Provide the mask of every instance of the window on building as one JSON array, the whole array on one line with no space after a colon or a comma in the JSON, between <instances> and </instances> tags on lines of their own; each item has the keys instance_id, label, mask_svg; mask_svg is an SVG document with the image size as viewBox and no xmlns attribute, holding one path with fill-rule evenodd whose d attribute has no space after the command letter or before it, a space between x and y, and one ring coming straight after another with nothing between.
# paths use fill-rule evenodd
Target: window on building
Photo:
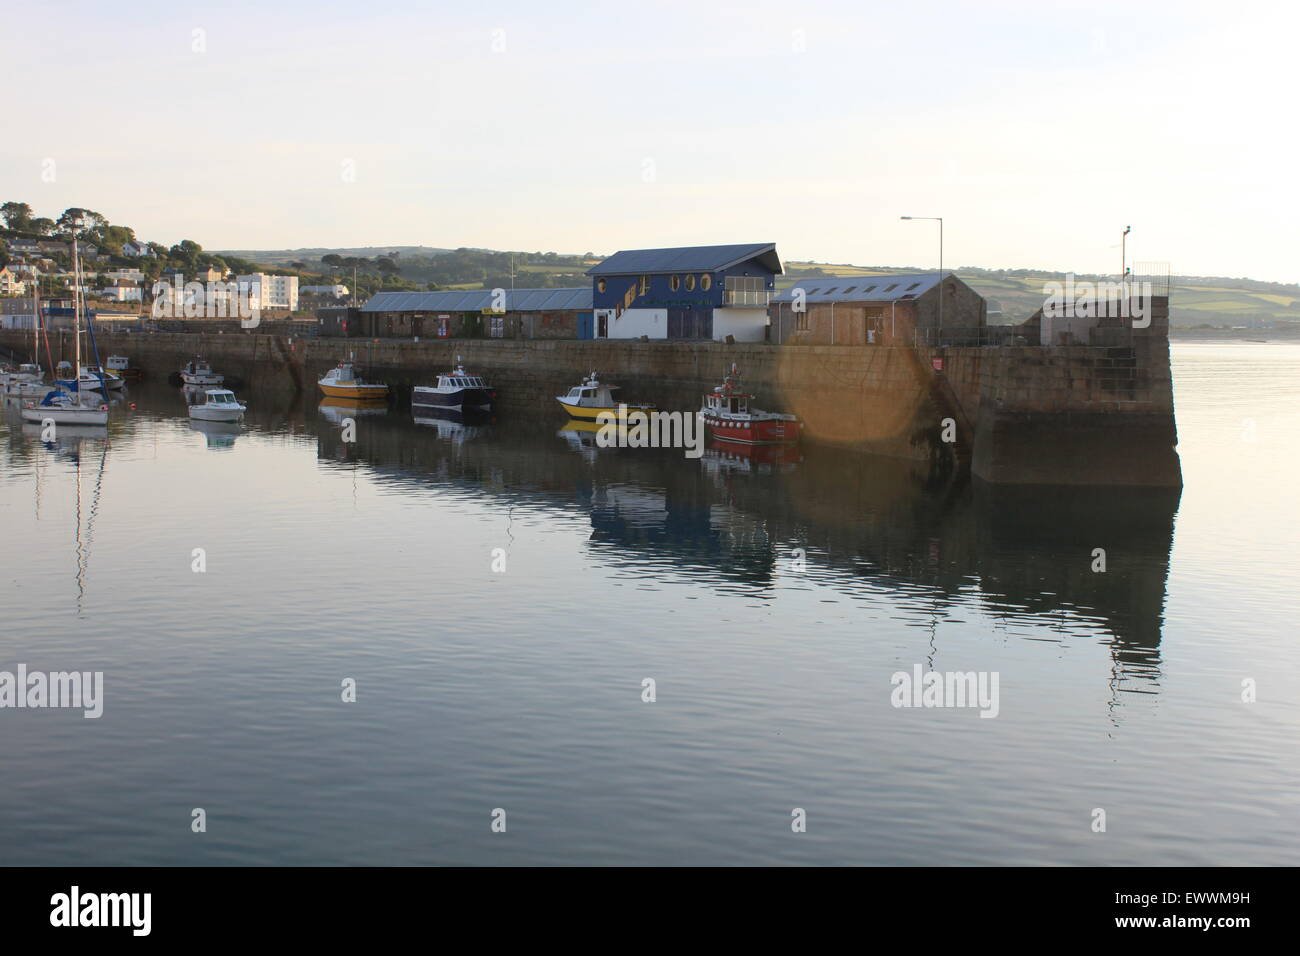
<instances>
[{"instance_id":1,"label":"window on building","mask_svg":"<svg viewBox=\"0 0 1300 956\"><path fill-rule=\"evenodd\" d=\"M606 290L606 281L603 277L597 280L597 291L603 294Z\"/></svg>"},{"instance_id":2,"label":"window on building","mask_svg":"<svg viewBox=\"0 0 1300 956\"><path fill-rule=\"evenodd\" d=\"M712 284L712 275L705 273L707 274L701 274L699 282L701 290L706 291L710 291Z\"/></svg>"},{"instance_id":3,"label":"window on building","mask_svg":"<svg viewBox=\"0 0 1300 956\"><path fill-rule=\"evenodd\" d=\"M696 284L696 278L694 274L687 274L685 278L685 287L687 291L694 291Z\"/></svg>"},{"instance_id":4,"label":"window on building","mask_svg":"<svg viewBox=\"0 0 1300 956\"><path fill-rule=\"evenodd\" d=\"M504 315L498 314L492 314L489 320L490 336L494 338L503 338L505 334L505 319Z\"/></svg>"},{"instance_id":5,"label":"window on building","mask_svg":"<svg viewBox=\"0 0 1300 956\"><path fill-rule=\"evenodd\" d=\"M897 288L899 284L895 283L890 285L883 290L886 293L890 292Z\"/></svg>"},{"instance_id":6,"label":"window on building","mask_svg":"<svg viewBox=\"0 0 1300 956\"><path fill-rule=\"evenodd\" d=\"M807 331L809 328L809 313L806 308L802 311L795 313L796 319L796 331Z\"/></svg>"},{"instance_id":7,"label":"window on building","mask_svg":"<svg viewBox=\"0 0 1300 956\"><path fill-rule=\"evenodd\" d=\"M680 286L680 276L676 275L672 275L669 280L670 290L676 292Z\"/></svg>"},{"instance_id":8,"label":"window on building","mask_svg":"<svg viewBox=\"0 0 1300 956\"><path fill-rule=\"evenodd\" d=\"M917 282L912 284L908 287L906 291L910 292L918 288L921 283Z\"/></svg>"},{"instance_id":9,"label":"window on building","mask_svg":"<svg viewBox=\"0 0 1300 956\"><path fill-rule=\"evenodd\" d=\"M871 293L877 286L874 284L866 287L863 291L863 295Z\"/></svg>"}]
</instances>

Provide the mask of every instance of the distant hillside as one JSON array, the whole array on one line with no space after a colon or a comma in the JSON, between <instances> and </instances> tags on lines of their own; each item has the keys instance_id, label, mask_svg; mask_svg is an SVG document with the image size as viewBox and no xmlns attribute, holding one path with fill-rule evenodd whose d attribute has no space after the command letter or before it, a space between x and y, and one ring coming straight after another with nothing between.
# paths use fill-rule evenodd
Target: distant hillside
<instances>
[{"instance_id":1,"label":"distant hillside","mask_svg":"<svg viewBox=\"0 0 1300 956\"><path fill-rule=\"evenodd\" d=\"M323 247L279 250L222 250L215 254L228 255L271 266L287 264L292 261L319 260L326 255L332 254L347 258L365 258L398 256L425 257L451 253L453 249L419 246L382 246L376 247L324 248Z\"/></svg>"},{"instance_id":2,"label":"distant hillside","mask_svg":"<svg viewBox=\"0 0 1300 956\"><path fill-rule=\"evenodd\" d=\"M1250 328L1300 324L1300 284L1286 284L1239 278L1176 276L1172 279L1171 324L1187 328L1208 326ZM1065 274L1031 270L990 270L971 267L962 267L951 270L989 300L991 322L1012 323L1023 321L1041 306L1044 298L1043 287L1047 281L1064 280ZM779 279L778 288L789 287L802 276L860 276L929 271L918 267L872 267L806 262L786 262L786 275ZM1112 280L1113 276L1086 276L1079 273L1078 280Z\"/></svg>"}]
</instances>

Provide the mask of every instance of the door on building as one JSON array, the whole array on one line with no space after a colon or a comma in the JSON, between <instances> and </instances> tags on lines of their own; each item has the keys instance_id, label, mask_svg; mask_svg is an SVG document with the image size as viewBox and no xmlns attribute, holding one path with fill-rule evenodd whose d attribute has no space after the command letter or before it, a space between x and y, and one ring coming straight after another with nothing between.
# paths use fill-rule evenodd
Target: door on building
<instances>
[{"instance_id":1,"label":"door on building","mask_svg":"<svg viewBox=\"0 0 1300 956\"><path fill-rule=\"evenodd\" d=\"M601 310L596 313L596 338L608 338L608 310Z\"/></svg>"}]
</instances>

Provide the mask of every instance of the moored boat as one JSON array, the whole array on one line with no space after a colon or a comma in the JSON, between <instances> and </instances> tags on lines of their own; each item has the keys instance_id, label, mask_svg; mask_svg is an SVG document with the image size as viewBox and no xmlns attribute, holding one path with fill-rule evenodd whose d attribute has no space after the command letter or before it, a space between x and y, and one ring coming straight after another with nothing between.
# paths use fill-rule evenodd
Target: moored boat
<instances>
[{"instance_id":1,"label":"moored boat","mask_svg":"<svg viewBox=\"0 0 1300 956\"><path fill-rule=\"evenodd\" d=\"M137 382L144 376L140 368L131 366L129 357L117 355L109 355L106 359L106 367L108 371L118 376L126 382Z\"/></svg>"},{"instance_id":2,"label":"moored boat","mask_svg":"<svg viewBox=\"0 0 1300 956\"><path fill-rule=\"evenodd\" d=\"M749 445L792 444L800 441L800 421L793 415L770 412L750 407L749 403L753 396L740 390L740 375L734 363L722 383L704 397L701 413L711 437L720 441Z\"/></svg>"},{"instance_id":3,"label":"moored boat","mask_svg":"<svg viewBox=\"0 0 1300 956\"><path fill-rule=\"evenodd\" d=\"M187 385L210 386L218 386L224 383L224 376L214 372L209 362L200 357L196 357L185 365L180 372L181 381Z\"/></svg>"},{"instance_id":4,"label":"moored boat","mask_svg":"<svg viewBox=\"0 0 1300 956\"><path fill-rule=\"evenodd\" d=\"M453 409L491 411L494 407L497 395L496 390L481 377L468 374L457 355L457 366L449 372L440 374L436 386L415 386L412 391L412 408L415 413L432 409Z\"/></svg>"},{"instance_id":5,"label":"moored boat","mask_svg":"<svg viewBox=\"0 0 1300 956\"><path fill-rule=\"evenodd\" d=\"M48 420L58 424L65 424L99 426L108 424L108 404L96 400L84 401L82 394L51 388L41 401L25 401L20 413L24 422L43 423Z\"/></svg>"},{"instance_id":6,"label":"moored boat","mask_svg":"<svg viewBox=\"0 0 1300 956\"><path fill-rule=\"evenodd\" d=\"M381 383L370 383L365 381L355 370L351 362L341 362L334 368L329 370L323 378L318 381L318 386L326 396L336 398L349 398L371 400L384 400L388 393L388 385Z\"/></svg>"},{"instance_id":7,"label":"moored boat","mask_svg":"<svg viewBox=\"0 0 1300 956\"><path fill-rule=\"evenodd\" d=\"M188 411L191 419L214 422L236 422L242 419L246 410L246 406L238 402L233 392L226 389L210 389L204 390L200 400L190 405Z\"/></svg>"},{"instance_id":8,"label":"moored boat","mask_svg":"<svg viewBox=\"0 0 1300 956\"><path fill-rule=\"evenodd\" d=\"M5 394L20 396L41 396L52 387L44 383L44 373L40 366L34 363L24 363L19 365L17 369L9 371L5 377L4 388Z\"/></svg>"},{"instance_id":9,"label":"moored boat","mask_svg":"<svg viewBox=\"0 0 1300 956\"><path fill-rule=\"evenodd\" d=\"M601 383L594 372L581 385L575 386L564 396L557 396L556 400L571 419L595 421L601 413L608 412L617 416L634 412L653 412L657 408L652 404L634 404L617 402L612 394L621 388L616 385Z\"/></svg>"}]
</instances>

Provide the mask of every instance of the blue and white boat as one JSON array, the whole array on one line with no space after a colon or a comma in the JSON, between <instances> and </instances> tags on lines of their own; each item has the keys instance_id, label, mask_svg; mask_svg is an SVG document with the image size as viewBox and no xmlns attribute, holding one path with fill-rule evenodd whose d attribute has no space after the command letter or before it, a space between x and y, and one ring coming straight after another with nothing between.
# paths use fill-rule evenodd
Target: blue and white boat
<instances>
[{"instance_id":1,"label":"blue and white boat","mask_svg":"<svg viewBox=\"0 0 1300 956\"><path fill-rule=\"evenodd\" d=\"M482 378L467 373L458 355L456 368L439 376L437 386L417 386L412 389L412 412L432 408L492 411L497 395L496 390Z\"/></svg>"}]
</instances>

